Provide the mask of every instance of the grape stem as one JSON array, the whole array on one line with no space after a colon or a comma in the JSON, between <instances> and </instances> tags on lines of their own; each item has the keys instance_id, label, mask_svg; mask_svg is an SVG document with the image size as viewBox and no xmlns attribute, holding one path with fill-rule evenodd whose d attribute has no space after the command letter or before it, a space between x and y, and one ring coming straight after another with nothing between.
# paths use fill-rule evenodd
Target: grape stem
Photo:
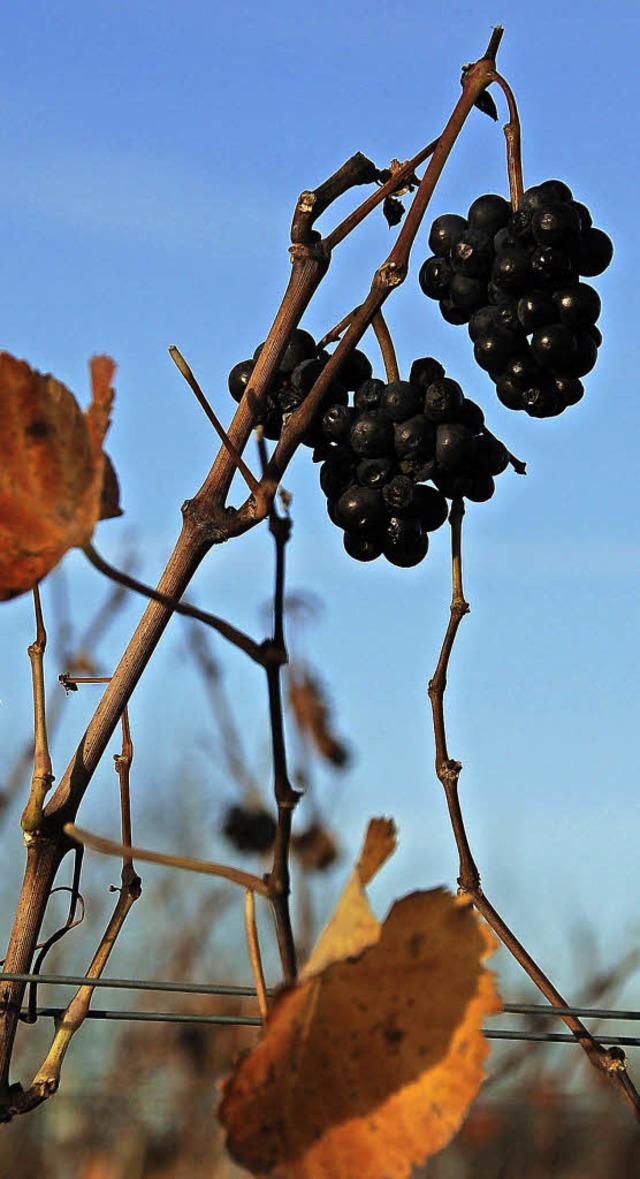
<instances>
[{"instance_id":1,"label":"grape stem","mask_svg":"<svg viewBox=\"0 0 640 1179\"><path fill-rule=\"evenodd\" d=\"M494 70L492 80L496 82L502 89L507 101L509 112L509 120L503 127L507 150L507 163L512 209L517 210L520 205L524 190L521 143L521 125L515 97L511 88L506 80L498 72Z\"/></svg>"},{"instance_id":2,"label":"grape stem","mask_svg":"<svg viewBox=\"0 0 640 1179\"><path fill-rule=\"evenodd\" d=\"M385 369L387 383L398 381L400 377L397 359L393 342L388 326L381 310L378 310L372 321L372 327L379 345Z\"/></svg>"},{"instance_id":3,"label":"grape stem","mask_svg":"<svg viewBox=\"0 0 640 1179\"><path fill-rule=\"evenodd\" d=\"M569 1005L488 900L482 889L480 875L470 848L459 798L459 779L463 767L461 763L452 759L448 751L444 710L444 701L449 663L458 629L463 618L470 608L464 596L462 573L462 527L465 501L461 498L453 501L450 515L452 570L452 594L449 619L436 669L427 689L431 704L435 743L435 769L444 790L459 858L458 884L461 892L470 895L476 908L551 1005L558 1008L565 1008ZM563 1013L562 1018L595 1067L610 1078L640 1121L640 1097L627 1073L624 1053L616 1046L606 1048L597 1041L578 1017Z\"/></svg>"},{"instance_id":4,"label":"grape stem","mask_svg":"<svg viewBox=\"0 0 640 1179\"><path fill-rule=\"evenodd\" d=\"M388 382L399 380L399 370L393 341L387 324L380 310L374 315L371 325L375 334L381 353L386 375ZM333 328L322 337L318 344L318 348L322 349L329 343L336 342L352 321L360 309L359 305L346 314Z\"/></svg>"}]
</instances>

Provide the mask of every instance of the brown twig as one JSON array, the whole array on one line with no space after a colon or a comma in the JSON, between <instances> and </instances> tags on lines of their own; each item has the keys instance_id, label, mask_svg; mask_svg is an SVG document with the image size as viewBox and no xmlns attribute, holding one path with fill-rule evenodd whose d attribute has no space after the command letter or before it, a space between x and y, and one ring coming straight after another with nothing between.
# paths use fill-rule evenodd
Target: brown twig
<instances>
[{"instance_id":1,"label":"brown twig","mask_svg":"<svg viewBox=\"0 0 640 1179\"><path fill-rule=\"evenodd\" d=\"M297 961L289 908L290 878L289 859L293 811L301 796L291 785L288 770L282 701L282 669L288 660L284 631L285 553L291 530L291 520L288 514L280 515L272 502L269 513L269 529L274 539L275 551L275 578L273 604L273 640L264 646L272 652L272 660L266 665L271 733L275 799L277 806L277 825L274 843L272 867L265 879L269 886L285 983L293 983L297 974ZM266 458L264 445L260 452L263 465Z\"/></svg>"},{"instance_id":2,"label":"brown twig","mask_svg":"<svg viewBox=\"0 0 640 1179\"><path fill-rule=\"evenodd\" d=\"M470 849L459 800L459 780L462 764L450 758L447 747L444 711L444 699L449 661L460 622L469 609L464 596L462 574L462 525L464 505L462 500L454 500L450 516L452 544L452 596L449 620L436 670L429 686L436 750L436 773L444 788L459 858L459 883L461 891L468 893L477 909L534 983L554 1007L565 1008L569 1005L487 899L481 887L480 876ZM626 1071L624 1055L616 1046L607 1049L601 1045L578 1018L564 1013L561 1017L580 1044L592 1064L611 1079L640 1120L640 1097Z\"/></svg>"},{"instance_id":3,"label":"brown twig","mask_svg":"<svg viewBox=\"0 0 640 1179\"><path fill-rule=\"evenodd\" d=\"M217 433L229 455L247 484L250 491L256 493L259 489L258 482L232 443L205 395L195 377L190 367L176 346L172 345L168 349L170 356L189 385L205 414Z\"/></svg>"},{"instance_id":4,"label":"brown twig","mask_svg":"<svg viewBox=\"0 0 640 1179\"><path fill-rule=\"evenodd\" d=\"M26 836L34 833L41 825L45 798L54 780L51 759L48 746L44 678L44 657L47 641L38 586L33 591L36 625L36 638L27 650L31 664L34 716L34 738L33 771L29 797L22 816L21 825Z\"/></svg>"},{"instance_id":5,"label":"brown twig","mask_svg":"<svg viewBox=\"0 0 640 1179\"><path fill-rule=\"evenodd\" d=\"M254 875L229 866L192 858L157 852L152 850L123 844L94 834L69 823L65 825L64 831L68 839L99 853L110 856L134 857L139 860L201 874L223 878L246 889L249 888L268 898L271 892L264 880Z\"/></svg>"},{"instance_id":6,"label":"brown twig","mask_svg":"<svg viewBox=\"0 0 640 1179\"><path fill-rule=\"evenodd\" d=\"M256 921L255 906L255 895L252 889L247 889L245 893L245 924L248 952L256 989L256 994L262 1022L265 1023L268 1015L268 1006L267 991L263 969Z\"/></svg>"},{"instance_id":7,"label":"brown twig","mask_svg":"<svg viewBox=\"0 0 640 1179\"><path fill-rule=\"evenodd\" d=\"M434 139L411 159L402 164L397 170L393 171L390 177L355 210L350 213L341 223L324 238L324 244L327 249L332 250L342 241L379 205L384 201L387 196L391 196L408 180L414 177L415 172L433 153L439 141Z\"/></svg>"},{"instance_id":8,"label":"brown twig","mask_svg":"<svg viewBox=\"0 0 640 1179\"><path fill-rule=\"evenodd\" d=\"M205 623L246 654L256 663L263 664L264 658L262 648L245 634L226 621L188 603L179 601L148 586L124 572L113 567L98 553L93 544L89 542L83 548L83 553L94 567L101 573L122 586L140 594L149 599L167 606L174 612L186 617Z\"/></svg>"},{"instance_id":9,"label":"brown twig","mask_svg":"<svg viewBox=\"0 0 640 1179\"><path fill-rule=\"evenodd\" d=\"M359 308L359 306L349 312L318 341L318 350L324 349L328 344L333 343L340 339L341 335L353 319Z\"/></svg>"},{"instance_id":10,"label":"brown twig","mask_svg":"<svg viewBox=\"0 0 640 1179\"><path fill-rule=\"evenodd\" d=\"M141 881L134 869L130 854L124 856L121 877L121 887L114 911L86 974L87 985L81 987L62 1013L56 1019L54 1038L48 1053L27 1091L18 1095L18 1108L5 1108L5 1117L32 1109L57 1092L60 1082L63 1062L73 1037L86 1020L95 988L91 983L101 977L129 912L142 891ZM131 844L131 824L129 778L133 752L128 716L125 709L122 720L122 751L114 758L120 786L122 839L124 844Z\"/></svg>"}]
</instances>

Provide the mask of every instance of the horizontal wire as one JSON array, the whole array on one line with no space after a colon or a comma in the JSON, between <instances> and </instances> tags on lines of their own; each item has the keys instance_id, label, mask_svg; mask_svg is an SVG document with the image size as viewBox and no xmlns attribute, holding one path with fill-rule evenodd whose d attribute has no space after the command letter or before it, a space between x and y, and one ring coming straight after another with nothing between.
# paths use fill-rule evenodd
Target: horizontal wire
<instances>
[{"instance_id":1,"label":"horizontal wire","mask_svg":"<svg viewBox=\"0 0 640 1179\"><path fill-rule=\"evenodd\" d=\"M96 988L157 991L161 992L256 998L255 990L251 987L228 984L206 984L128 979L104 979L89 980L84 976L0 972L0 982L11 981L49 985L89 986ZM106 1020L248 1026L261 1027L260 1017L240 1015L103 1010L89 1009L87 1019ZM598 1019L640 1020L639 1011L580 1007L554 1007L544 1004L520 1003L505 1003L499 1015L523 1015L560 1018L568 1015ZM483 1029L483 1034L490 1039L568 1043L578 1043L578 1038L571 1034L511 1030ZM602 1044L626 1046L640 1046L640 1038L621 1036L598 1037ZM35 1013L39 1016L58 1018L64 1015L64 1008L39 1007ZM29 1013L24 1009L21 1014L25 1018Z\"/></svg>"},{"instance_id":2,"label":"horizontal wire","mask_svg":"<svg viewBox=\"0 0 640 1179\"><path fill-rule=\"evenodd\" d=\"M567 1006L559 1007L543 1004L535 1004L517 1003L513 1004L505 1003L502 1008L502 1014L512 1014L554 1016L562 1017L569 1015L601 1019L640 1020L640 1012L614 1009L604 1009L585 1007L573 1007Z\"/></svg>"},{"instance_id":3,"label":"horizontal wire","mask_svg":"<svg viewBox=\"0 0 640 1179\"><path fill-rule=\"evenodd\" d=\"M235 1026L239 1025L261 1027L260 1017L211 1014L101 1010L89 1009L86 1014L86 1018L107 1021L111 1020L167 1023ZM578 1043L578 1039L571 1034L516 1031L505 1031L493 1029L482 1029L482 1034L489 1039L562 1043ZM640 1038L608 1036L598 1040L603 1044L626 1046L640 1046ZM37 1016L59 1018L65 1014L65 1008L37 1008ZM25 1008L21 1014L26 1017L29 1012Z\"/></svg>"},{"instance_id":4,"label":"horizontal wire","mask_svg":"<svg viewBox=\"0 0 640 1179\"><path fill-rule=\"evenodd\" d=\"M158 982L151 980L138 980L101 978L89 979L84 976L58 975L46 975L26 973L10 973L0 972L0 981L14 981L52 985L87 986L105 988L203 994L256 998L255 988L228 984L203 984L179 982Z\"/></svg>"},{"instance_id":5,"label":"horizontal wire","mask_svg":"<svg viewBox=\"0 0 640 1179\"><path fill-rule=\"evenodd\" d=\"M0 972L0 981L16 981L49 985L90 986L94 988L106 988L211 995L245 997L256 998L256 993L253 987L228 984L205 984L134 979L114 979L108 978L88 979L84 976L64 975L46 975L27 973L12 973ZM516 1014L546 1017L561 1017L569 1015L595 1019L640 1020L640 1011L567 1006L557 1007L545 1004L521 1003L505 1003L498 1014Z\"/></svg>"},{"instance_id":6,"label":"horizontal wire","mask_svg":"<svg viewBox=\"0 0 640 1179\"><path fill-rule=\"evenodd\" d=\"M580 1044L579 1036L563 1033L550 1033L518 1031L508 1031L493 1029L482 1029L483 1033L487 1038L494 1039L529 1041L537 1041ZM598 1044L605 1045L640 1046L640 1038L619 1036L611 1036L607 1035L603 1037L597 1036Z\"/></svg>"},{"instance_id":7,"label":"horizontal wire","mask_svg":"<svg viewBox=\"0 0 640 1179\"><path fill-rule=\"evenodd\" d=\"M107 1020L199 1024L236 1025L244 1025L262 1027L262 1022L260 1017L237 1015L180 1013L176 1012L153 1012L89 1009L86 1013L86 1019ZM49 1016L57 1019L65 1015L66 1008L37 1007L36 1012L37 1016ZM26 1008L21 1011L21 1017L27 1017L29 1013Z\"/></svg>"}]
</instances>

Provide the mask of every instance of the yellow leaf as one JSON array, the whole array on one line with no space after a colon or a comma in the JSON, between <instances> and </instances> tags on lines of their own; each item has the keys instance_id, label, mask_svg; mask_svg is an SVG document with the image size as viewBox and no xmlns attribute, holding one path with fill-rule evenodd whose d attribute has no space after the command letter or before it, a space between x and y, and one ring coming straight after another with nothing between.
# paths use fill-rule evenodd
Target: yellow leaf
<instances>
[{"instance_id":1,"label":"yellow leaf","mask_svg":"<svg viewBox=\"0 0 640 1179\"><path fill-rule=\"evenodd\" d=\"M97 520L121 514L116 476L112 464L102 449L113 398L111 383L116 364L105 355L91 359L92 404L84 414L70 391L52 376L36 372L26 363L3 351L0 356L0 600L6 600L33 588L60 560L69 548L83 545L90 540Z\"/></svg>"},{"instance_id":2,"label":"yellow leaf","mask_svg":"<svg viewBox=\"0 0 640 1179\"><path fill-rule=\"evenodd\" d=\"M225 1085L219 1116L226 1129L231 1156L254 1174L280 1179L407 1179L415 1165L442 1148L456 1132L483 1079L483 1063L488 1050L480 1029L484 1017L500 1008L492 976L481 964L494 947L494 940L466 900L453 897L444 889L416 892L396 902L383 924L374 929L362 887L390 852L391 830L369 833L358 864L336 909L336 930L330 921L298 985L282 990L274 1001L261 1042L243 1059ZM349 913L354 917L354 940L348 941Z\"/></svg>"},{"instance_id":3,"label":"yellow leaf","mask_svg":"<svg viewBox=\"0 0 640 1179\"><path fill-rule=\"evenodd\" d=\"M353 957L378 940L380 932L380 925L369 905L364 888L394 851L396 844L396 828L392 820L377 818L370 822L360 856L329 923L321 935L301 975L301 980L318 973L333 962L342 958Z\"/></svg>"}]
</instances>

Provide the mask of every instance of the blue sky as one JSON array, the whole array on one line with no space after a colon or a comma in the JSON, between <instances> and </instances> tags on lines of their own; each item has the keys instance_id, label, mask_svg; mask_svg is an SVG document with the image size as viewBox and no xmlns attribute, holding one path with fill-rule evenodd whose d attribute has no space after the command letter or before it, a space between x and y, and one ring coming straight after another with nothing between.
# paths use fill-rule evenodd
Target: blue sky
<instances>
[{"instance_id":1,"label":"blue sky","mask_svg":"<svg viewBox=\"0 0 640 1179\"><path fill-rule=\"evenodd\" d=\"M232 415L225 374L265 336L288 276L288 227L297 192L319 183L357 149L382 165L408 157L438 133L458 96L460 65L481 55L497 20L506 26L498 64L514 88L522 117L525 183L564 178L617 245L614 263L601 279L603 346L583 403L551 421L524 420L497 405L489 379L475 367L466 333L442 322L415 282L433 215L463 211L483 191L507 192L502 131L478 112L467 122L426 218L407 283L386 306L404 374L415 356L433 354L484 408L491 426L528 465L527 480L506 473L491 503L471 506L467 517L466 592L472 606L453 659L448 704L451 752L463 762L462 799L487 894L569 993L576 982L567 941L579 921L595 926L606 955L622 950L639 930L631 877L640 835L637 795L639 538L637 350L638 8L630 4L547 2L498 8L480 3L328 3L320 6L192 3L13 3L3 9L2 125L3 347L62 380L85 401L88 356L105 350L117 360L117 400L108 446L120 475L125 518L99 526L95 543L117 563L130 539L138 548L140 574L156 580L178 532L180 502L197 489L215 454L215 439L166 353L170 343L180 346L224 421ZM305 451L297 455L285 481L295 498L289 584L321 596L326 609L306 639L306 651L322 665L342 727L357 752L347 779L319 775L319 800L331 812L345 847L356 848L369 815L392 812L400 826L401 850L377 887L381 905L409 888L455 882L456 866L433 762L425 695L448 613L447 537L442 529L416 571L359 565L345 557ZM209 717L197 708L198 683L186 662L183 625L176 621L132 705L139 786L138 839L162 839L153 784L189 770L211 787L211 825L230 790L201 751ZM271 577L269 537L261 530L211 554L193 585L199 602L258 635ZM393 238L379 215L341 248L303 324L319 336L360 300ZM32 636L31 604L24 598L1 609L0 736L8 759L29 722L27 645ZM231 651L227 678L248 720L248 743L258 771L266 767L265 700L259 676ZM78 630L104 588L74 554L65 561L66 584ZM96 790L79 817L115 834L115 794L106 757ZM53 752L60 778L90 707L74 700ZM141 609L134 600L99 655L113 665ZM322 894L328 904L340 881L338 872Z\"/></svg>"}]
</instances>

